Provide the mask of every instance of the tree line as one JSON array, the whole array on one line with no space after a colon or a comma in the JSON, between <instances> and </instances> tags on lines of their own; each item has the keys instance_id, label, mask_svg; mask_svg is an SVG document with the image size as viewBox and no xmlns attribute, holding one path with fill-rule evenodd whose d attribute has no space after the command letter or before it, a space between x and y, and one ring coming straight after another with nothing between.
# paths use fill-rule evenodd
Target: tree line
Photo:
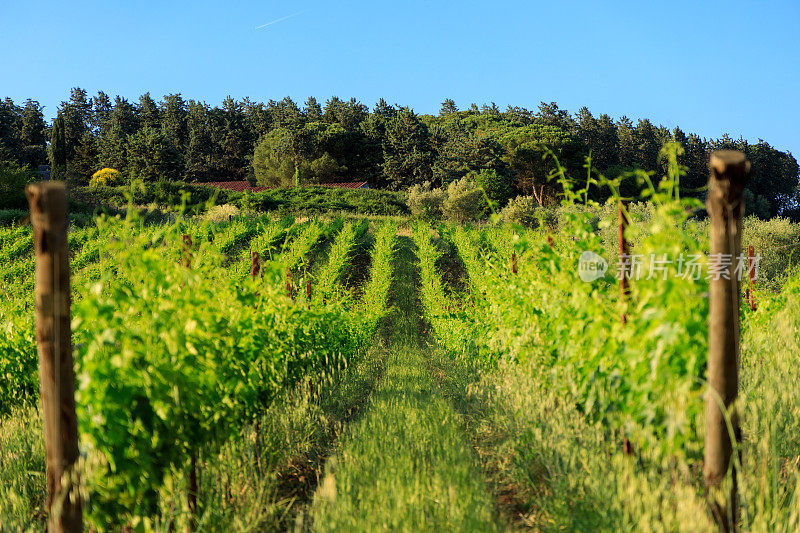
<instances>
[{"instance_id":1,"label":"tree line","mask_svg":"<svg viewBox=\"0 0 800 533\"><path fill-rule=\"evenodd\" d=\"M246 179L272 186L319 182L366 181L373 188L403 189L427 182L438 188L469 175L489 174L499 200L516 193L534 196L542 205L553 201L558 192L546 178L554 167L553 154L573 177L586 176L585 159L590 153L592 167L608 177L618 177L635 168L662 174L665 163L659 156L662 145L673 140L684 148L680 161L687 171L681 185L683 192L704 198L709 153L720 148L744 151L754 166L746 197L751 211L767 217L798 209L800 170L793 154L777 150L761 139L756 144L724 135L718 139L705 139L676 127L671 130L643 118L635 123L625 116L615 120L605 113L595 117L585 106L574 115L552 103L541 103L537 110L509 106L505 111L492 104L460 110L450 98L444 101L437 115L416 114L411 108L380 101L371 109L355 99L329 98L324 106L311 96L301 107L290 98L265 103L227 98L218 107L170 93L157 102L147 92L134 103L118 96L113 100L103 91L90 98L84 90L76 87L58 109L59 128L46 124L41 104L31 99L18 106L9 98L0 103L0 159L31 167L53 161L71 178L81 183L99 168L112 167L132 178L198 181L228 179ZM638 183L622 180L623 194L635 194ZM54 161L51 146L60 150ZM602 191L592 191L601 200Z\"/></svg>"}]
</instances>

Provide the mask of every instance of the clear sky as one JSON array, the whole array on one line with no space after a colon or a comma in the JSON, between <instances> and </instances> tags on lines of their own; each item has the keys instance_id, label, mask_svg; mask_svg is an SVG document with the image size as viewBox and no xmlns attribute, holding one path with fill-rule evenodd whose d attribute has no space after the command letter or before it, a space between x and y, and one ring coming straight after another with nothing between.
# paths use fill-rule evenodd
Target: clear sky
<instances>
[{"instance_id":1,"label":"clear sky","mask_svg":"<svg viewBox=\"0 0 800 533\"><path fill-rule=\"evenodd\" d=\"M536 109L540 101L553 101L574 113L584 104L596 115L606 112L613 117L650 118L652 122L713 138L726 133L756 142L761 137L780 149L800 153L800 0L776 2L758 0L718 2L692 1L597 2L558 0L543 2L408 1L404 2L333 1L173 1L101 2L41 0L1 0L0 8L0 97L11 97L18 103L29 97L44 103L49 118L74 85L94 94L99 90L133 100L148 90L156 99L171 91L216 105L227 95L263 101L290 96L301 105L310 94L323 103L329 96L354 97L371 107L381 96L391 103L410 105L419 113L437 113L442 99L451 98L462 108L493 101L502 108L511 104Z\"/></svg>"}]
</instances>

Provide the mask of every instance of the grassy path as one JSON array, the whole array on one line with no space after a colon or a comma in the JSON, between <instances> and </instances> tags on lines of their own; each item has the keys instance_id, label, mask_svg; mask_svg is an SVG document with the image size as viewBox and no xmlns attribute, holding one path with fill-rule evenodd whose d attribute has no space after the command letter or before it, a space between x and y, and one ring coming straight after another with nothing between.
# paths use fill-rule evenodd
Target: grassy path
<instances>
[{"instance_id":1,"label":"grassy path","mask_svg":"<svg viewBox=\"0 0 800 533\"><path fill-rule=\"evenodd\" d=\"M417 279L414 256L409 239L402 239L396 267L392 328L386 372L373 394L364 416L354 423L343 436L336 454L328 462L325 477L317 490L311 512L314 529L355 531L394 530L489 531L499 529L493 499L464 431L462 420L449 401L440 394L436 381L426 365L429 350L420 344L420 311L416 294Z\"/></svg>"}]
</instances>

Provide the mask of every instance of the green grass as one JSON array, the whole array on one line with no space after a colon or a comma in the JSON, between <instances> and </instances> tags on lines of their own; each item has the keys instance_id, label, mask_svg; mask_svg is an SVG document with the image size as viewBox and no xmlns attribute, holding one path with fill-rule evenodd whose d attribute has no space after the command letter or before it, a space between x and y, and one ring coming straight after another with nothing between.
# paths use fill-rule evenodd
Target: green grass
<instances>
[{"instance_id":1,"label":"green grass","mask_svg":"<svg viewBox=\"0 0 800 533\"><path fill-rule=\"evenodd\" d=\"M326 474L316 495L311 514L314 530L366 531L385 530L491 531L498 529L493 500L466 435L462 418L449 401L441 395L426 363L431 350L420 344L419 311L416 301L414 267L408 239L405 239L397 266L391 343L386 375L377 388L364 417L350 427L343 437L336 454L327 464Z\"/></svg>"},{"instance_id":2,"label":"green grass","mask_svg":"<svg viewBox=\"0 0 800 533\"><path fill-rule=\"evenodd\" d=\"M14 529L27 530L43 527L43 517L44 499L46 495L45 457L42 422L40 414L35 408L26 407L14 409L10 415L0 419L0 531L13 524Z\"/></svg>"}]
</instances>

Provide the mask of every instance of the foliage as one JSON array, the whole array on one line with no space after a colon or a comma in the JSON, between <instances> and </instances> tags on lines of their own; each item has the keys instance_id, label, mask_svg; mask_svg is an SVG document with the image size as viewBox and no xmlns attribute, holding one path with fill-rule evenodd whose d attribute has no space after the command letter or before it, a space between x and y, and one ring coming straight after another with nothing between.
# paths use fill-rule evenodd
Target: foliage
<instances>
[{"instance_id":1,"label":"foliage","mask_svg":"<svg viewBox=\"0 0 800 533\"><path fill-rule=\"evenodd\" d=\"M148 92L135 103L100 92L91 99L82 88L74 88L58 109L62 119L55 130L64 132L64 158L54 170L67 169L71 178L86 179L96 168L111 167L129 173L189 180L252 179L271 186L293 186L297 170L303 184L342 181L367 181L372 188L389 187L398 191L430 181L442 188L472 172L493 171L514 183L514 194L534 195L542 205L552 206L558 204L559 183L546 181L549 172L555 168L552 159L543 157L550 149L573 176L580 174L585 155L592 154L592 167L611 179L637 169L660 174L668 164L658 155L663 144L676 141L685 149L678 161L687 170L681 184L684 195L702 199L705 193L708 153L719 148L742 150L753 164L746 200L758 217L788 216L798 203L800 167L792 153L781 152L762 140L755 144L726 136L707 140L676 127L671 130L644 119L633 121L624 116L616 121L606 114L595 116L584 106L574 116L553 102L540 104L538 111L512 106L503 111L493 104L460 109L448 100L438 115L418 115L408 107L388 105L382 98L371 111L355 99L343 100L333 96L323 107L311 97L304 110L289 98L264 103L226 98L218 107L170 93L157 102ZM32 167L43 162L46 129L40 104L29 99L22 107L7 99L0 103L0 158ZM622 196L637 197L644 189L630 173L619 189ZM588 196L599 203L609 198L609 191L591 184ZM502 202L505 186L500 193L489 192L490 199ZM161 161L148 169L145 156Z\"/></svg>"},{"instance_id":2,"label":"foliage","mask_svg":"<svg viewBox=\"0 0 800 533\"><path fill-rule=\"evenodd\" d=\"M543 230L521 233L501 228L483 235L458 228L443 232L456 246L469 278L469 294L448 296L442 291L423 298L427 313L444 345L467 357L479 357L493 365L498 359L517 361L531 367L533 372L550 371L552 387L571 400L590 422L623 430L639 446L668 455L674 454L696 458L701 450L699 424L703 408L700 385L705 367L707 301L700 297L707 289L707 280L677 277L674 263L668 276L637 280L631 286L630 302L618 302L618 290L611 273L591 284L579 281L574 265L583 250L603 254L603 241L591 223L591 214L569 209L564 214L563 232L572 237L551 248ZM674 257L703 253L696 233L675 230L684 227L692 201L679 201L674 194L678 170L672 167L670 176L648 191L655 205L648 233L638 240L638 251L648 258L650 253ZM570 181L560 179L566 195L565 205L586 200L587 189L573 190ZM436 256L431 247L418 244L424 270ZM512 252L518 256L518 276L508 276ZM423 274L423 288L432 291L442 283L434 276L429 286ZM627 323L620 322L620 313L626 313Z\"/></svg>"},{"instance_id":3,"label":"foliage","mask_svg":"<svg viewBox=\"0 0 800 533\"><path fill-rule=\"evenodd\" d=\"M429 183L413 186L409 189L408 196L409 209L416 218L430 220L441 218L461 222L476 220L482 217L487 209L486 197L483 189L477 188L473 181L465 177L450 183L445 190L439 188L431 189Z\"/></svg>"},{"instance_id":4,"label":"foliage","mask_svg":"<svg viewBox=\"0 0 800 533\"><path fill-rule=\"evenodd\" d=\"M70 247L77 252L71 264L73 272L73 323L80 436L87 455L82 477L89 497L86 513L90 523L103 528L110 524L152 527L162 489L172 485L186 465L189 454L213 453L269 407L275 397L312 373L323 383L332 383L369 342L386 307L395 226L379 231L370 281L364 294L366 307L335 287L348 258L347 245L331 256L333 262L322 291L343 296L307 308L284 296L282 270L303 263L320 238L331 236L342 228L341 222L307 224L303 232L287 232L287 222L236 221L218 226L205 222L187 226L184 222L149 227L131 213L126 221L99 218L96 227L70 233ZM13 295L0 306L0 377L2 381L0 405L6 413L17 405L35 402L37 393L36 353L31 315L20 311L32 290L31 277L18 281L16 272L31 273L32 261L19 262L32 247L28 228L0 229L0 250L4 266L15 260L19 268L0 270ZM261 232L264 278L249 279L249 255L238 260L240 250ZM282 257L271 263L264 247L283 237L293 238ZM180 236L183 232L193 236L191 268L182 267ZM366 225L347 225L340 242L349 244L366 230Z\"/></svg>"},{"instance_id":5,"label":"foliage","mask_svg":"<svg viewBox=\"0 0 800 533\"><path fill-rule=\"evenodd\" d=\"M32 172L14 162L0 162L0 208L7 209L22 209L27 208L27 201L25 195L25 189L26 185L34 181L34 176Z\"/></svg>"},{"instance_id":6,"label":"foliage","mask_svg":"<svg viewBox=\"0 0 800 533\"><path fill-rule=\"evenodd\" d=\"M446 218L458 222L463 222L476 220L484 214L487 208L486 197L484 191L476 186L475 182L470 179L465 177L460 180L452 182L448 185L446 197L443 208L443 213Z\"/></svg>"},{"instance_id":7,"label":"foliage","mask_svg":"<svg viewBox=\"0 0 800 533\"><path fill-rule=\"evenodd\" d=\"M204 220L217 223L227 221L234 217L238 216L241 212L240 209L233 205L229 204L224 204L211 207L203 216Z\"/></svg>"},{"instance_id":8,"label":"foliage","mask_svg":"<svg viewBox=\"0 0 800 533\"><path fill-rule=\"evenodd\" d=\"M540 205L553 204L560 190L556 183L548 180L550 173L555 167L554 161L546 156L551 151L565 164L570 172L575 173L580 167L582 148L579 142L569 132L556 127L532 124L511 131L500 137L499 141L508 153L508 165L516 172L518 190L526 194L535 196Z\"/></svg>"},{"instance_id":9,"label":"foliage","mask_svg":"<svg viewBox=\"0 0 800 533\"><path fill-rule=\"evenodd\" d=\"M257 184L264 186L278 187L295 185L294 181L295 171L300 170L296 166L297 162L291 149L292 141L292 133L285 129L279 128L272 131L263 138L256 148L253 158L253 168Z\"/></svg>"},{"instance_id":10,"label":"foliage","mask_svg":"<svg viewBox=\"0 0 800 533\"><path fill-rule=\"evenodd\" d=\"M500 173L494 169L480 169L482 170L470 172L466 177L470 180L474 182L476 187L483 190L488 198L492 201L502 205L512 196L512 185L510 180L507 176Z\"/></svg>"},{"instance_id":11,"label":"foliage","mask_svg":"<svg viewBox=\"0 0 800 533\"><path fill-rule=\"evenodd\" d=\"M106 186L113 186L119 184L121 173L115 169L109 168L104 168L94 173L89 183L89 187Z\"/></svg>"},{"instance_id":12,"label":"foliage","mask_svg":"<svg viewBox=\"0 0 800 533\"><path fill-rule=\"evenodd\" d=\"M408 208L403 194L387 191L368 189L348 189L329 187L304 186L299 188L282 188L255 193L252 197L252 203L259 210L278 210L299 213L318 214L333 211L342 211L374 215L403 215L408 213Z\"/></svg>"},{"instance_id":13,"label":"foliage","mask_svg":"<svg viewBox=\"0 0 800 533\"><path fill-rule=\"evenodd\" d=\"M130 177L146 181L173 180L182 174L179 152L167 134L160 130L146 127L138 131L128 138L127 147L128 163L126 169Z\"/></svg>"},{"instance_id":14,"label":"foliage","mask_svg":"<svg viewBox=\"0 0 800 533\"><path fill-rule=\"evenodd\" d=\"M428 128L410 108L401 108L393 119L389 121L386 127L386 135L383 145L384 158L383 169L384 177L393 189L397 190L406 189L415 183L421 183L430 179L432 153L430 144Z\"/></svg>"},{"instance_id":15,"label":"foliage","mask_svg":"<svg viewBox=\"0 0 800 533\"><path fill-rule=\"evenodd\" d=\"M423 184L416 184L411 187L408 192L408 204L410 212L414 217L424 219L437 219L442 217L446 195L445 191L439 188L431 189L429 181Z\"/></svg>"},{"instance_id":16,"label":"foliage","mask_svg":"<svg viewBox=\"0 0 800 533\"><path fill-rule=\"evenodd\" d=\"M500 213L501 219L507 223L534 228L538 226L542 217L553 211L541 207L535 197L531 196L519 196L509 201Z\"/></svg>"},{"instance_id":17,"label":"foliage","mask_svg":"<svg viewBox=\"0 0 800 533\"><path fill-rule=\"evenodd\" d=\"M65 127L63 118L60 114L54 121L51 135L50 152L50 158L51 172L55 178L66 170L67 162L67 142L65 136Z\"/></svg>"}]
</instances>

